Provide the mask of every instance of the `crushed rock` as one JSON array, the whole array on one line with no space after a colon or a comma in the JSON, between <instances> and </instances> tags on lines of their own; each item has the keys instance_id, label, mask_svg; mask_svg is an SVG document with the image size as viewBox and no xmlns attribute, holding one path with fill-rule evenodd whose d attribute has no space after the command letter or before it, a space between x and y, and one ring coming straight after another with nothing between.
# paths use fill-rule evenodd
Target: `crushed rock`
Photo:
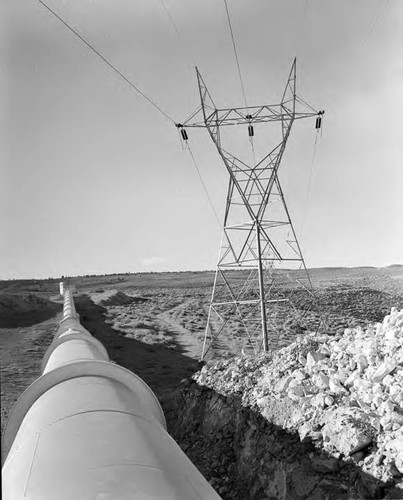
<instances>
[{"instance_id":1,"label":"crushed rock","mask_svg":"<svg viewBox=\"0 0 403 500\"><path fill-rule=\"evenodd\" d=\"M299 338L292 344L272 354L262 354L256 357L243 356L206 365L193 378L200 385L208 387L225 396L236 394L241 397L243 405L257 409L269 421L286 429L297 432L301 440L313 442L335 457L348 461L354 460L363 471L385 482L403 477L403 310L392 309L382 322L371 325L365 330L361 327L349 328L337 337L313 334Z\"/></svg>"}]
</instances>

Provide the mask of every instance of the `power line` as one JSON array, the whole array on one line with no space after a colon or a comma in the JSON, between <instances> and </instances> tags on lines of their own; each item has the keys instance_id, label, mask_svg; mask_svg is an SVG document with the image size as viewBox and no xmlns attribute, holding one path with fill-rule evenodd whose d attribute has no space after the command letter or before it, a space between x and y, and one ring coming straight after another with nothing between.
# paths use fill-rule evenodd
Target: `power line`
<instances>
[{"instance_id":1,"label":"power line","mask_svg":"<svg viewBox=\"0 0 403 500\"><path fill-rule=\"evenodd\" d=\"M319 128L316 132L316 134L313 151L311 163L311 167L310 172L308 184L307 195L307 202L309 203L311 191L311 186L313 174L313 172L315 160L319 135Z\"/></svg>"},{"instance_id":2,"label":"power line","mask_svg":"<svg viewBox=\"0 0 403 500\"><path fill-rule=\"evenodd\" d=\"M383 4L377 13L367 33L362 38L361 46L358 50L356 54L353 54L348 64L351 68L356 64L358 60L360 55L366 48L368 44L373 32L383 16L389 3L389 0L385 0Z\"/></svg>"},{"instance_id":3,"label":"power line","mask_svg":"<svg viewBox=\"0 0 403 500\"><path fill-rule=\"evenodd\" d=\"M52 14L91 50L105 63L114 71L128 84L140 95L150 104L162 114L169 120L173 123L175 122L163 109L154 102L122 73L88 42L74 29L46 4L41 0L37 1L44 7Z\"/></svg>"},{"instance_id":4,"label":"power line","mask_svg":"<svg viewBox=\"0 0 403 500\"><path fill-rule=\"evenodd\" d=\"M181 48L187 58L191 60L194 66L198 66L195 61L194 55L189 45L190 44L183 43L183 38L180 30L170 10L164 0L160 0L160 4L161 3L168 17L169 21L172 26L181 45Z\"/></svg>"},{"instance_id":5,"label":"power line","mask_svg":"<svg viewBox=\"0 0 403 500\"><path fill-rule=\"evenodd\" d=\"M302 237L304 230L309 210L311 190L312 181L314 172L315 160L316 154L319 135L319 129L316 130L316 135L314 143L312 156L308 181L305 212L303 218L300 232L300 236Z\"/></svg>"},{"instance_id":6,"label":"power line","mask_svg":"<svg viewBox=\"0 0 403 500\"><path fill-rule=\"evenodd\" d=\"M384 13L389 3L389 0L385 0L385 1L374 20L372 25L369 30L365 41L364 42L364 48L366 44L366 43L372 34L373 31L377 25Z\"/></svg>"},{"instance_id":7,"label":"power line","mask_svg":"<svg viewBox=\"0 0 403 500\"><path fill-rule=\"evenodd\" d=\"M248 107L247 102L245 90L242 76L239 61L235 42L234 35L230 18L227 2L227 0L224 0L224 1L227 17L229 27L233 46L236 62L240 81L243 95L245 104L245 107Z\"/></svg>"},{"instance_id":8,"label":"power line","mask_svg":"<svg viewBox=\"0 0 403 500\"><path fill-rule=\"evenodd\" d=\"M182 40L181 34L167 6L164 1L165 0L160 0L160 2L162 5L169 19L169 20L175 31L179 40Z\"/></svg>"},{"instance_id":9,"label":"power line","mask_svg":"<svg viewBox=\"0 0 403 500\"><path fill-rule=\"evenodd\" d=\"M227 0L224 0L228 23L232 41L233 48L235 56L238 72L239 77L243 95L245 107L248 107L245 89L244 85L238 57L235 41L234 35L230 18L229 11L227 3ZM253 163L256 167L256 161L255 150L252 136L249 140L251 148Z\"/></svg>"},{"instance_id":10,"label":"power line","mask_svg":"<svg viewBox=\"0 0 403 500\"><path fill-rule=\"evenodd\" d=\"M361 42L357 46L355 53L353 52L347 60L344 65L346 71L351 71L357 63L362 55L367 49L368 44L376 28L382 19L391 0L384 0L383 4L380 7L368 28L368 30L361 38ZM333 95L328 93L326 86L322 86L321 91L328 99L327 107L333 109L331 103L335 101L335 97L339 94ZM299 69L300 72L304 72L302 66ZM309 5L309 0L307 0L306 5L310 6Z\"/></svg>"},{"instance_id":11,"label":"power line","mask_svg":"<svg viewBox=\"0 0 403 500\"><path fill-rule=\"evenodd\" d=\"M196 161L192 151L188 142L186 144L191 157L192 161L197 172L202 185L211 208L213 212L217 223L220 229L222 228L218 215L210 196L208 192L207 188L201 175L200 169L199 169Z\"/></svg>"}]
</instances>

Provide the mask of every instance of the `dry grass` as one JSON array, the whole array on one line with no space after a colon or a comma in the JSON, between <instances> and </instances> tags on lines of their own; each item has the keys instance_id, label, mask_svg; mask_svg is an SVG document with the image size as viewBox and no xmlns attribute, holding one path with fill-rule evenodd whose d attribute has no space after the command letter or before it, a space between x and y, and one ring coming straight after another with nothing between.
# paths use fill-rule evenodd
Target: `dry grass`
<instances>
[{"instance_id":1,"label":"dry grass","mask_svg":"<svg viewBox=\"0 0 403 500\"><path fill-rule=\"evenodd\" d=\"M75 281L78 292L85 296L76 300L83 325L106 345L112 359L135 372L146 381L162 400L169 414L169 391L175 388L181 379L188 376L199 367L197 360L200 355L213 279L213 272L199 273L154 273L139 275L125 275L79 278ZM22 305L29 294L33 296L30 318L35 324L26 325L23 311L14 305L11 312L16 321L9 327L0 329L2 425L12 405L27 386L39 375L40 363L45 351L58 327L58 319L55 315L49 319L45 301L58 294L57 280L33 281L0 281L0 300L10 294L20 297ZM330 329L335 332L348 326L364 325L382 318L392 306L403 307L403 267L392 268L320 269L312 271L311 275L315 285ZM229 357L245 346L245 338L238 321L233 320L231 328L231 336L218 339L212 354L215 358ZM281 335L271 339L271 345L277 348L290 342L296 337L290 322ZM53 316L57 309L50 308Z\"/></svg>"}]
</instances>

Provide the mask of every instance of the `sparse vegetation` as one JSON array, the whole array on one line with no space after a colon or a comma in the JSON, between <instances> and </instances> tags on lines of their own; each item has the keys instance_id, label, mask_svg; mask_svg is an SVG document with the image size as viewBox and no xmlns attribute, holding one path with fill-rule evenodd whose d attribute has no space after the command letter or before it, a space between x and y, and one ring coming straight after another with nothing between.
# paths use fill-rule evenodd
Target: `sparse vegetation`
<instances>
[{"instance_id":1,"label":"sparse vegetation","mask_svg":"<svg viewBox=\"0 0 403 500\"><path fill-rule=\"evenodd\" d=\"M196 273L177 273L122 274L111 276L86 276L74 280L78 294L74 299L83 325L106 346L111 360L131 370L144 379L157 395L165 411L169 428L173 431L182 409L178 407L177 390L181 380L187 379L200 368L199 362L214 274L210 272ZM14 305L16 322L0 330L1 365L2 427L13 404L23 391L40 373L40 362L58 327L59 316L54 316L62 307L54 303L58 298L58 280L17 280L0 282L0 300L11 294L22 304L29 296L34 297L35 310L38 316L30 316L36 321L47 321L24 326L18 307ZM403 267L394 266L389 268L331 269L314 269L311 274L326 319L328 333L336 335L347 327L365 326L382 318L392 306L403 308ZM218 338L211 352L211 360L229 359L248 346L240 324L235 318L231 323L232 336ZM191 447L192 459L208 478L218 482L216 468L211 469L209 441L202 441ZM270 348L275 350L292 342L298 332L294 331L292 318L287 318L282 329L270 338ZM190 435L175 435L180 445L188 446ZM43 316L46 304L52 304L52 317ZM225 458L217 455L216 459L221 461Z\"/></svg>"}]
</instances>

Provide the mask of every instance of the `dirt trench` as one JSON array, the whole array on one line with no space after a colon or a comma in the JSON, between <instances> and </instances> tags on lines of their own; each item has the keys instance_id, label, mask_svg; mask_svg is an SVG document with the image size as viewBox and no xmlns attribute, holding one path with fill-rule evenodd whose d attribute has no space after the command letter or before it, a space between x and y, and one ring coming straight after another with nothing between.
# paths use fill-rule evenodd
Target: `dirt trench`
<instances>
[{"instance_id":1,"label":"dirt trench","mask_svg":"<svg viewBox=\"0 0 403 500\"><path fill-rule=\"evenodd\" d=\"M168 430L195 465L225 500L318 500L388 498L403 498L403 492L390 484L383 483L364 473L353 463L346 463L319 451L313 443L301 443L299 437L269 422L252 409L243 407L239 398L222 396L210 389L200 387L188 377L201 368L196 356L196 342L188 337L190 332L167 314L161 313L160 320L174 332L177 349L169 349L163 345L149 345L127 338L105 321L105 308L95 305L87 296L76 297L76 306L84 326L105 345L112 360L131 370L148 383L161 402L167 419ZM2 371L4 390L10 400L5 401L8 408L29 382L39 375L39 366L45 349L57 328L57 320L53 318L47 322L17 331L3 332L4 359L8 359L8 352L13 351L12 363L3 364ZM32 364L32 373L20 362L24 357ZM26 339L35 333L32 346ZM4 372L7 372L9 384L4 384ZM8 339L12 340L12 345L8 346Z\"/></svg>"},{"instance_id":2,"label":"dirt trench","mask_svg":"<svg viewBox=\"0 0 403 500\"><path fill-rule=\"evenodd\" d=\"M342 500L352 499L403 498L403 491L395 486L381 482L361 470L352 462L346 462L335 458L316 448L313 442L301 443L298 435L287 431L263 418L258 412L242 406L240 398L234 397L225 397L209 389L198 386L194 381L185 381L178 392L175 406L177 410L170 413L168 423L171 434L188 456L225 500Z\"/></svg>"},{"instance_id":3,"label":"dirt trench","mask_svg":"<svg viewBox=\"0 0 403 500\"><path fill-rule=\"evenodd\" d=\"M105 309L94 304L87 297L81 297L76 300L83 325L106 346L112 360L133 371L146 381L159 398L166 416L169 432L196 466L225 500L319 500L387 498L403 498L403 491L377 480L365 473L353 463L346 463L318 450L313 442L301 443L299 436L271 423L252 409L243 407L240 398L223 396L210 389L201 387L189 377L201 367L192 357L187 342L178 342L186 330L165 311L156 317L174 332L177 349L173 350L161 345L146 345L140 342L127 339L105 322Z\"/></svg>"}]
</instances>

